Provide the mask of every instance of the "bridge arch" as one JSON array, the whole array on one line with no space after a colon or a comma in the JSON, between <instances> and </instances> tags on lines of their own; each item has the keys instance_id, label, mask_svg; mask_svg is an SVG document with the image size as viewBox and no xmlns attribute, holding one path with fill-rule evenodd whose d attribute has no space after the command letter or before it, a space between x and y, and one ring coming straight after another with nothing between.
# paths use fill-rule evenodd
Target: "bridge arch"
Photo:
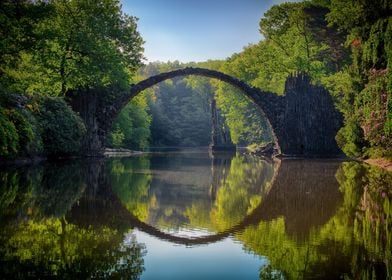
<instances>
[{"instance_id":1,"label":"bridge arch","mask_svg":"<svg viewBox=\"0 0 392 280\"><path fill-rule=\"evenodd\" d=\"M123 96L119 101L117 106L117 110L114 115L116 116L133 98L143 91L161 82L178 77L188 76L190 75L199 76L216 79L220 81L225 82L240 90L240 91L254 103L264 117L270 130L271 130L276 149L280 152L279 140L274 130L275 125L273 125L274 121L274 114L271 114L267 104L277 103L279 98L276 94L261 91L260 89L253 87L242 81L236 78L216 70L202 68L186 67L188 68L179 69L155 75L135 84L131 85L131 88L129 94ZM261 102L264 97L265 101Z\"/></svg>"}]
</instances>

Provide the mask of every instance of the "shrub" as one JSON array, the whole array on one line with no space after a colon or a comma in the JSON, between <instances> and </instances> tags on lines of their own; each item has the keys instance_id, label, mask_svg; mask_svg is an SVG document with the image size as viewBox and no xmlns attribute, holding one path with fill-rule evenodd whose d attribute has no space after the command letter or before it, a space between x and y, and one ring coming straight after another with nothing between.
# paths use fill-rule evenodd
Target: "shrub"
<instances>
[{"instance_id":1,"label":"shrub","mask_svg":"<svg viewBox=\"0 0 392 280\"><path fill-rule=\"evenodd\" d=\"M42 137L45 153L49 156L55 156L53 157L71 155L79 152L81 147L81 140L86 132L86 129L82 120L65 102L62 98L46 97L39 100L39 110L37 113L37 117Z\"/></svg>"},{"instance_id":2,"label":"shrub","mask_svg":"<svg viewBox=\"0 0 392 280\"><path fill-rule=\"evenodd\" d=\"M1 114L0 112L1 131L0 150L1 148L0 156L5 156L9 157L18 155L27 156L31 156L42 152L42 143L38 126L35 118L28 108L27 104L30 99L26 96L9 93L0 90L0 106Z\"/></svg>"},{"instance_id":3,"label":"shrub","mask_svg":"<svg viewBox=\"0 0 392 280\"><path fill-rule=\"evenodd\" d=\"M356 120L350 120L346 122L345 126L341 128L338 132L336 136L336 140L338 145L346 155L354 157L358 157L362 155L362 148L365 144L363 140L363 135L362 130Z\"/></svg>"},{"instance_id":4,"label":"shrub","mask_svg":"<svg viewBox=\"0 0 392 280\"><path fill-rule=\"evenodd\" d=\"M0 156L7 157L11 156L15 156L18 152L19 140L19 136L16 128L14 124L9 117L9 110L3 109L5 108L0 107Z\"/></svg>"},{"instance_id":5,"label":"shrub","mask_svg":"<svg viewBox=\"0 0 392 280\"><path fill-rule=\"evenodd\" d=\"M18 146L18 154L26 156L30 156L35 155L42 153L42 141L40 133L37 122L32 113L25 109L9 109L9 117L16 129L19 137Z\"/></svg>"}]
</instances>

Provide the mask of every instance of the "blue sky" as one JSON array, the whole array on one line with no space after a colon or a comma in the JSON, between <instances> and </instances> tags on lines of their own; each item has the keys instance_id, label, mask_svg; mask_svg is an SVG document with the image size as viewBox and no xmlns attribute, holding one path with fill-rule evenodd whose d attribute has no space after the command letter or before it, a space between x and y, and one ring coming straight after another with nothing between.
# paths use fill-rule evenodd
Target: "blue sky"
<instances>
[{"instance_id":1,"label":"blue sky","mask_svg":"<svg viewBox=\"0 0 392 280\"><path fill-rule=\"evenodd\" d=\"M122 0L123 9L127 14L139 17L138 29L145 41L145 57L150 61L171 61L178 60L182 62L197 61L204 61L210 59L224 59L241 50L250 43L256 43L262 38L258 30L259 21L262 16L272 5L287 1L281 0Z\"/></svg>"}]
</instances>

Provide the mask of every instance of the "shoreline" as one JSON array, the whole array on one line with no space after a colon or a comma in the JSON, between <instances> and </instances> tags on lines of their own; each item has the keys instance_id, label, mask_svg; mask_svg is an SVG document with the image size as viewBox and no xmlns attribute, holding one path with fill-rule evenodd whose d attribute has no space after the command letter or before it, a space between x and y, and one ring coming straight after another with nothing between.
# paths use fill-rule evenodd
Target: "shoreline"
<instances>
[{"instance_id":1,"label":"shoreline","mask_svg":"<svg viewBox=\"0 0 392 280\"><path fill-rule=\"evenodd\" d=\"M23 157L11 159L4 159L0 160L0 167L17 166L22 166L39 164L43 162L47 162L49 160L63 160L79 158L79 159L88 158L92 157L74 156L66 157L55 159L50 159L44 156L36 156L34 157ZM379 167L388 171L392 173L392 160L385 158L371 158L367 159L359 158L352 158L336 156L338 157L327 157L329 158L321 157L317 157L317 159L347 160L352 160L360 162ZM147 152L131 150L122 148L118 149L105 148L103 155L99 158L125 157L138 156L152 152ZM272 156L260 154L255 153L245 148L243 152L259 157L276 158L281 159L304 159L304 157L288 157L281 155ZM311 159L315 159L313 156Z\"/></svg>"},{"instance_id":2,"label":"shoreline","mask_svg":"<svg viewBox=\"0 0 392 280\"><path fill-rule=\"evenodd\" d=\"M146 152L130 150L121 148L122 149L112 149L106 148L101 156L95 156L93 157L80 155L54 158L49 158L45 156L20 157L12 158L0 158L0 168L7 167L20 167L39 164L52 161L60 161L76 159L81 159L79 160L95 158L99 159L115 157L128 157L141 155L146 153Z\"/></svg>"},{"instance_id":3,"label":"shoreline","mask_svg":"<svg viewBox=\"0 0 392 280\"><path fill-rule=\"evenodd\" d=\"M144 154L146 153L141 151L137 151L121 148L115 149L109 148L105 148L103 155L105 157L121 157L134 156Z\"/></svg>"}]
</instances>

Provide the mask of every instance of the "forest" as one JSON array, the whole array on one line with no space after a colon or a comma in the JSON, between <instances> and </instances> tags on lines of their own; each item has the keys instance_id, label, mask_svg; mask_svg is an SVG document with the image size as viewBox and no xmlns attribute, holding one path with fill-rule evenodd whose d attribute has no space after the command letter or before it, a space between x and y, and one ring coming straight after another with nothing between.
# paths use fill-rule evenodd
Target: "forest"
<instances>
[{"instance_id":1,"label":"forest","mask_svg":"<svg viewBox=\"0 0 392 280\"><path fill-rule=\"evenodd\" d=\"M5 158L44 156L53 157L77 155L86 129L80 117L67 105L67 92L84 88L113 87L124 91L131 84L158 73L189 66L208 68L227 73L263 90L283 94L286 77L293 73L305 73L311 77L313 83L324 86L333 97L336 108L343 114L344 122L336 137L337 144L348 157L392 157L392 74L390 70L392 63L392 2L383 0L313 0L272 6L259 21L259 30L263 39L226 59L193 63L169 62L155 62L146 64L143 55L143 39L137 29L137 18L124 13L118 0L102 0L94 2L81 0L17 1L5 0L0 2L0 157ZM210 103L215 99L234 144L242 146L271 142L271 134L259 110L237 90L222 82L193 76L182 79L178 78L162 83L133 99L118 116L107 139L107 146L135 149L163 146L207 146L210 141L211 126Z\"/></svg>"}]
</instances>

